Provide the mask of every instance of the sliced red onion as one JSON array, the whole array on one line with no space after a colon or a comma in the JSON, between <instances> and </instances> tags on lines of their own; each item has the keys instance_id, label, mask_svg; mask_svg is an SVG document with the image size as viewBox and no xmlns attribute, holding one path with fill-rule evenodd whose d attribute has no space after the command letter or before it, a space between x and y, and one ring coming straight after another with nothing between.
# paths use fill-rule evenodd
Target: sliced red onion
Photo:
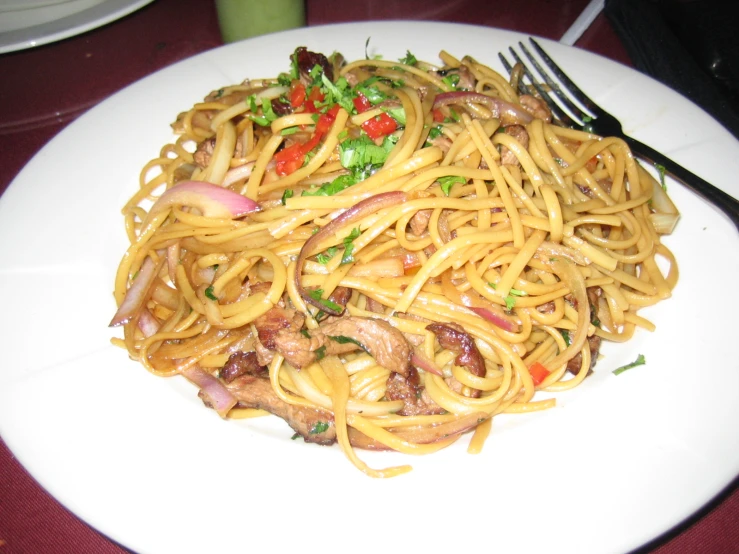
<instances>
[{"instance_id":1,"label":"sliced red onion","mask_svg":"<svg viewBox=\"0 0 739 554\"><path fill-rule=\"evenodd\" d=\"M252 200L227 188L203 181L183 181L170 188L159 197L150 210L150 214L157 213L177 205L195 207L206 217L219 218L236 218L259 210L258 204Z\"/></svg>"},{"instance_id":2,"label":"sliced red onion","mask_svg":"<svg viewBox=\"0 0 739 554\"><path fill-rule=\"evenodd\" d=\"M511 322L495 313L490 309L482 307L476 307L468 306L468 308L484 319L492 323L496 326L502 329L510 332L514 332L518 331L518 327Z\"/></svg>"},{"instance_id":3,"label":"sliced red onion","mask_svg":"<svg viewBox=\"0 0 739 554\"><path fill-rule=\"evenodd\" d=\"M223 181L223 186L227 187L236 182L247 178L251 175L255 162L251 162L249 163L235 167L227 171Z\"/></svg>"},{"instance_id":4,"label":"sliced red onion","mask_svg":"<svg viewBox=\"0 0 739 554\"><path fill-rule=\"evenodd\" d=\"M416 350L414 350L411 357L411 364L415 367L423 370L429 373L435 374L439 376L443 377L443 372L429 359L427 357Z\"/></svg>"},{"instance_id":5,"label":"sliced red onion","mask_svg":"<svg viewBox=\"0 0 739 554\"><path fill-rule=\"evenodd\" d=\"M161 265L156 263L149 257L147 257L141 267L124 297L123 301L109 324L110 327L117 326L128 323L131 319L139 313L148 296L148 293Z\"/></svg>"},{"instance_id":6,"label":"sliced red onion","mask_svg":"<svg viewBox=\"0 0 739 554\"><path fill-rule=\"evenodd\" d=\"M532 115L520 106L503 100L498 98L475 92L467 91L455 91L451 92L442 93L436 96L433 106L434 109L448 105L472 103L486 105L493 113L493 117L500 119L503 125L512 125L514 124L525 125L531 122L534 118Z\"/></svg>"},{"instance_id":7,"label":"sliced red onion","mask_svg":"<svg viewBox=\"0 0 739 554\"><path fill-rule=\"evenodd\" d=\"M372 196L361 201L341 214L309 238L304 244L296 261L294 282L297 290L304 301L331 315L340 316L344 311L344 305L340 310L336 310L312 298L304 288L301 279L303 267L306 259L316 245L342 227L350 224L380 210L402 203L407 199L406 193L401 191L393 191Z\"/></svg>"},{"instance_id":8,"label":"sliced red onion","mask_svg":"<svg viewBox=\"0 0 739 554\"><path fill-rule=\"evenodd\" d=\"M200 367L196 365L180 371L185 377L196 385L200 390L205 401L222 417L226 417L227 413L236 405L238 401L234 395L226 388L224 384L215 377Z\"/></svg>"},{"instance_id":9,"label":"sliced red onion","mask_svg":"<svg viewBox=\"0 0 739 554\"><path fill-rule=\"evenodd\" d=\"M145 337L150 337L157 333L160 327L160 323L147 308L144 307L140 312L137 324Z\"/></svg>"}]
</instances>

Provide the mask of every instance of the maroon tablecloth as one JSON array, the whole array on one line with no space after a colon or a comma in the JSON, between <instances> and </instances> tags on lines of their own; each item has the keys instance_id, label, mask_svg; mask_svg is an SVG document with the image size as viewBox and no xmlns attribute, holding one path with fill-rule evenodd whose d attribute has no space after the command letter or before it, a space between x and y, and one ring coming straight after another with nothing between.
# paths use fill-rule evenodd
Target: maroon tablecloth
<instances>
[{"instance_id":1,"label":"maroon tablecloth","mask_svg":"<svg viewBox=\"0 0 739 554\"><path fill-rule=\"evenodd\" d=\"M0 55L0 194L4 191L18 172L45 143L87 109L134 81L170 64L221 44L213 3L207 0L156 0L151 4L120 20L70 39L28 50ZM428 19L479 24L520 31L557 39L564 33L587 4L587 0L487 0L307 0L308 25L357 20L399 19ZM4 444L0 441L0 554L39 553L53 554L60 553L118 554L126 551L83 523L52 498L27 474ZM734 485L703 511L642 551L657 554L707 553L726 554L739 552L739 493ZM629 65L631 61L606 19L601 14L576 45Z\"/></svg>"}]
</instances>

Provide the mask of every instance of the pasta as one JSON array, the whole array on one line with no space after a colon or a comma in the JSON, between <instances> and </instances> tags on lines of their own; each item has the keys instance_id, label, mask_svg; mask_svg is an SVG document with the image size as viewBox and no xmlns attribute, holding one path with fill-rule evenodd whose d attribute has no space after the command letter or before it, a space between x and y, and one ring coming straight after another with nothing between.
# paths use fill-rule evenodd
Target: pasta
<instances>
[{"instance_id":1,"label":"pasta","mask_svg":"<svg viewBox=\"0 0 739 554\"><path fill-rule=\"evenodd\" d=\"M337 53L329 58L301 47L292 55L290 72L219 89L178 116L173 126L178 138L142 169L139 188L122 210L130 244L117 271L114 293L118 308L110 326L122 326L123 336L112 341L157 376L183 375L195 384L203 401L225 418L255 417L271 413L283 418L306 442L338 443L351 462L371 477L390 477L410 470L409 465L374 470L361 460L356 449L391 450L409 454L431 454L472 431L468 452L480 452L495 415L530 412L554 407L556 394L578 386L594 368L601 340L627 342L638 328L655 329L638 311L669 297L678 280L677 263L660 237L671 232L679 214L658 181L636 162L625 143L556 125L545 103L474 59L441 52L439 66L417 60L410 52L400 62L369 58L348 63Z\"/></svg>"}]
</instances>

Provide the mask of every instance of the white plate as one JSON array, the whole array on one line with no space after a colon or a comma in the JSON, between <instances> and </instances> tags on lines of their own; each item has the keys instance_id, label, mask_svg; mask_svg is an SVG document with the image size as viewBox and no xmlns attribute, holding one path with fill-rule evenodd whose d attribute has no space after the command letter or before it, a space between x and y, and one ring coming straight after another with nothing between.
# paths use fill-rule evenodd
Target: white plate
<instances>
[{"instance_id":1,"label":"white plate","mask_svg":"<svg viewBox=\"0 0 739 554\"><path fill-rule=\"evenodd\" d=\"M365 55L365 40L371 36L370 53L398 60L409 48L417 57L433 61L442 46L459 57L467 53L498 68L496 53L523 37L495 29L435 23L387 22L307 28L236 43L173 65L123 90L78 119L38 153L0 200L0 285L4 298L0 337L0 432L14 453L35 478L74 513L115 540L138 552L298 551L313 546L325 552L355 552L386 545L409 551L624 552L643 544L698 510L739 473L739 365L734 348L739 266L737 231L716 209L673 183L669 191L684 214L675 234L666 240L680 261L681 279L673 298L646 312L659 328L653 333L640 333L628 344L607 348L593 376L574 392L560 395L558 408L538 414L498 417L482 455L467 455L465 440L429 457L360 453L375 468L408 461L415 467L410 474L389 480L371 480L352 467L339 450L290 441L291 430L276 418L228 423L202 406L193 387L179 379L156 379L109 344L113 275L126 245L119 209L137 186L138 170L171 138L169 124L177 114L224 84L274 75L289 68L289 55L297 45L328 53L338 49L351 60ZM739 196L739 144L715 122L676 93L625 67L579 50L544 41L545 47L597 101L623 118L626 130L733 194ZM615 377L610 371L641 354L648 364Z\"/></svg>"},{"instance_id":2,"label":"white plate","mask_svg":"<svg viewBox=\"0 0 739 554\"><path fill-rule=\"evenodd\" d=\"M0 0L0 54L29 48L71 37L101 26L121 18L150 3L153 0L33 0L29 1L11 0Z\"/></svg>"}]
</instances>

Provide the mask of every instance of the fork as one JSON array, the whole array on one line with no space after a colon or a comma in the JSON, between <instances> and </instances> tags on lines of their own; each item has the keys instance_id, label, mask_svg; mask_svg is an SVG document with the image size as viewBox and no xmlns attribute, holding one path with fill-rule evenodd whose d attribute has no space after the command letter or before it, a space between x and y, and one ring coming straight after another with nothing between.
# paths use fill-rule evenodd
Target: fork
<instances>
[{"instance_id":1,"label":"fork","mask_svg":"<svg viewBox=\"0 0 739 554\"><path fill-rule=\"evenodd\" d=\"M529 37L530 42L540 57L563 86L558 84L523 43L517 43L520 49L544 81L546 86L537 79L512 46L509 50L515 61L521 65L524 74L548 105L553 115L561 125L601 136L618 136L627 143L634 155L664 169L664 172L703 197L724 212L739 230L739 201L683 167L649 146L640 142L624 133L620 121L593 101L572 81L533 38ZM513 67L502 53L498 56L509 74L513 72ZM519 92L530 94L523 79L519 79ZM584 107L586 111L577 106L570 98L568 94ZM555 95L561 104L554 99Z\"/></svg>"}]
</instances>

